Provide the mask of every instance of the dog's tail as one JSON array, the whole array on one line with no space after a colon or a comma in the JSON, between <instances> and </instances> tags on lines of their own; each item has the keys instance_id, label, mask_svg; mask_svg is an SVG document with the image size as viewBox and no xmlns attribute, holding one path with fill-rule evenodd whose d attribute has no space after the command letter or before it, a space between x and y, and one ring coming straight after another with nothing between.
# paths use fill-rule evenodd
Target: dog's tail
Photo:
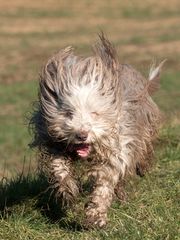
<instances>
[{"instance_id":1,"label":"dog's tail","mask_svg":"<svg viewBox=\"0 0 180 240\"><path fill-rule=\"evenodd\" d=\"M147 88L149 94L152 95L155 91L159 89L160 83L160 74L162 70L162 68L164 64L166 61L166 59L164 60L156 67L155 64L152 65L150 69Z\"/></svg>"}]
</instances>

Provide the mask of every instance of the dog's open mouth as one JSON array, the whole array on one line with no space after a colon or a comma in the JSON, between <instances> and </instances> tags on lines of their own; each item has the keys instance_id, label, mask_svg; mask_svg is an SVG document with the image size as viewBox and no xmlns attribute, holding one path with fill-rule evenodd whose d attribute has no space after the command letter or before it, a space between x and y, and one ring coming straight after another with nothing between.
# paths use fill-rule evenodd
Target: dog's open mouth
<instances>
[{"instance_id":1,"label":"dog's open mouth","mask_svg":"<svg viewBox=\"0 0 180 240\"><path fill-rule=\"evenodd\" d=\"M77 154L79 156L83 158L87 157L89 155L91 148L90 144L84 143L80 143L82 144L73 144L69 145L69 151L74 152L74 150Z\"/></svg>"}]
</instances>

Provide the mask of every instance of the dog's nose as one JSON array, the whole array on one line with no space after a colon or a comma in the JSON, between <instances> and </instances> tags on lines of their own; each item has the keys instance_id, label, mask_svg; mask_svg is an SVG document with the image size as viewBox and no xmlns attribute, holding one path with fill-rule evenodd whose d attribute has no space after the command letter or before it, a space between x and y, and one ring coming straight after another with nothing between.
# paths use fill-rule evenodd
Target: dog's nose
<instances>
[{"instance_id":1,"label":"dog's nose","mask_svg":"<svg viewBox=\"0 0 180 240\"><path fill-rule=\"evenodd\" d=\"M86 131L81 131L77 133L76 134L76 138L80 141L86 141L86 140L88 136L88 132Z\"/></svg>"}]
</instances>

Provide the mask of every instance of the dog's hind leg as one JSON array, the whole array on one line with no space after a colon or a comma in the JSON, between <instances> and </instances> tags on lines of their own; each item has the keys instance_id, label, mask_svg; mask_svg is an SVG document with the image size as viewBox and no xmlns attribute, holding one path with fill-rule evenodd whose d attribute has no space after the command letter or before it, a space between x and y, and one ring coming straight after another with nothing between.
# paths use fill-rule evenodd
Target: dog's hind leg
<instances>
[{"instance_id":1,"label":"dog's hind leg","mask_svg":"<svg viewBox=\"0 0 180 240\"><path fill-rule=\"evenodd\" d=\"M118 200L121 202L126 202L127 198L127 195L124 189L125 182L120 176L120 178L116 186L114 191Z\"/></svg>"},{"instance_id":2,"label":"dog's hind leg","mask_svg":"<svg viewBox=\"0 0 180 240\"><path fill-rule=\"evenodd\" d=\"M63 202L66 204L72 203L74 199L75 199L79 192L79 189L77 185L77 182L73 175L71 168L71 164L70 160L67 159L62 156L61 157L57 157L52 160L51 159L50 170L50 182L55 189L56 191L56 196L58 197L62 197Z\"/></svg>"}]
</instances>

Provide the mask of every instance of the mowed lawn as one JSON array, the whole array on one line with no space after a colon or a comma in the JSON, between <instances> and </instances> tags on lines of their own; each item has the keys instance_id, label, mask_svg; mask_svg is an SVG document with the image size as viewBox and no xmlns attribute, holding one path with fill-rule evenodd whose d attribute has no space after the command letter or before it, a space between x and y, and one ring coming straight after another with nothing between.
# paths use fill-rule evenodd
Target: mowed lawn
<instances>
[{"instance_id":1,"label":"mowed lawn","mask_svg":"<svg viewBox=\"0 0 180 240\"><path fill-rule=\"evenodd\" d=\"M0 1L0 151L0 209L1 213L0 224L0 239L17 239L28 240L35 239L39 240L48 239L120 239L127 240L146 239L169 240L180 239L178 232L180 224L179 211L180 145L180 13L180 2L176 0L142 1L138 0L130 1L104 1L96 0L60 1L56 0L30 1L16 0L12 1ZM28 117L32 109L32 102L37 98L38 77L41 67L53 53L66 46L73 45L78 53L85 55L91 54L91 46L97 39L97 35L102 29L118 49L120 62L130 64L147 76L153 60L159 62L167 58L162 74L160 90L155 94L154 98L162 110L164 122L160 131L160 136L156 143L156 159L153 169L143 178L137 177L128 181L126 189L129 199L124 203L114 202L109 212L109 223L106 229L100 230L85 230L82 225L83 219L83 204L87 199L83 196L79 198L74 209L68 209L66 213L49 197L46 182L35 175L36 167L36 154L28 148L28 143L32 140L27 127Z\"/></svg>"}]
</instances>

